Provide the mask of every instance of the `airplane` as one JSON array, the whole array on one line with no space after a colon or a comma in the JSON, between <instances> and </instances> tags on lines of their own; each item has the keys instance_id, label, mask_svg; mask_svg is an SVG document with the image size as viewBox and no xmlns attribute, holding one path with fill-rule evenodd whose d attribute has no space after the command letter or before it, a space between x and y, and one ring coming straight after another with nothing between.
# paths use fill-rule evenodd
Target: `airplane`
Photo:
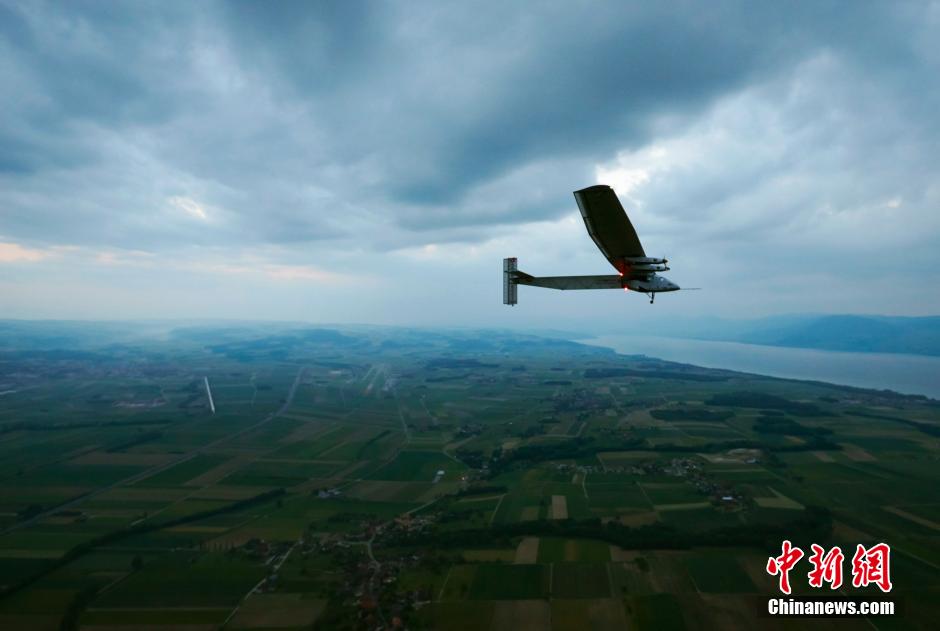
<instances>
[{"instance_id":1,"label":"airplane","mask_svg":"<svg viewBox=\"0 0 940 631\"><path fill-rule=\"evenodd\" d=\"M534 277L517 269L518 261L515 257L503 259L503 304L514 306L518 301L518 284L563 290L588 289L620 289L645 293L650 299L650 305L654 302L656 293L678 291L680 287L656 273L669 270L667 259L647 257L636 232L613 189L606 185L596 185L573 192L589 235L602 253L617 271L616 275Z\"/></svg>"}]
</instances>

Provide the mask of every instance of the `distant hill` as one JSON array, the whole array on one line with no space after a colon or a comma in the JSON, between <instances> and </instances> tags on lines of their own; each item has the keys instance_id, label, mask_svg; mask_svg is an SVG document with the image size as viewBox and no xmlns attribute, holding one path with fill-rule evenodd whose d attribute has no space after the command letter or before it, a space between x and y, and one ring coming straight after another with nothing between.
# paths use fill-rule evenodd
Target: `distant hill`
<instances>
[{"instance_id":1,"label":"distant hill","mask_svg":"<svg viewBox=\"0 0 940 631\"><path fill-rule=\"evenodd\" d=\"M853 315L810 315L777 316L751 320L730 320L713 317L694 318L690 317L664 319L630 331L617 331L637 334L719 341L729 341L765 345L851 352L876 352L940 356L940 316L922 317L869 316Z\"/></svg>"},{"instance_id":2,"label":"distant hill","mask_svg":"<svg viewBox=\"0 0 940 631\"><path fill-rule=\"evenodd\" d=\"M782 325L758 326L733 337L733 341L779 346L809 348L853 352L874 352L928 355L940 355L940 317L905 317L834 315L813 317Z\"/></svg>"},{"instance_id":3,"label":"distant hill","mask_svg":"<svg viewBox=\"0 0 940 631\"><path fill-rule=\"evenodd\" d=\"M606 334L652 336L745 343L762 345L850 352L872 352L940 356L940 316L912 317L865 315L788 314L755 319L727 319L714 316L667 316L635 322L629 326L619 323L602 327L592 334Z\"/></svg>"}]
</instances>

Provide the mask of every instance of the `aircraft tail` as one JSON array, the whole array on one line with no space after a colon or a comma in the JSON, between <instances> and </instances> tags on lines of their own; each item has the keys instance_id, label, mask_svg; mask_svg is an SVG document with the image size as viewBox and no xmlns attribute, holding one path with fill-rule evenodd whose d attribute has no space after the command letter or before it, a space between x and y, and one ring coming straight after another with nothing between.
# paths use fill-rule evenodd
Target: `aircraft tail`
<instances>
[{"instance_id":1,"label":"aircraft tail","mask_svg":"<svg viewBox=\"0 0 940 631\"><path fill-rule=\"evenodd\" d=\"M503 259L503 303L507 305L516 305L517 301L518 291L517 287L520 282L523 284L530 284L538 279L517 269L517 258L513 257Z\"/></svg>"},{"instance_id":2,"label":"aircraft tail","mask_svg":"<svg viewBox=\"0 0 940 631\"><path fill-rule=\"evenodd\" d=\"M518 293L516 276L517 270L517 258L513 257L503 259L503 304L515 306L517 303L517 299Z\"/></svg>"},{"instance_id":3,"label":"aircraft tail","mask_svg":"<svg viewBox=\"0 0 940 631\"><path fill-rule=\"evenodd\" d=\"M534 277L517 269L517 258L505 258L503 265L503 303L507 305L515 305L518 301L518 284L561 290L614 289L618 289L627 287L625 279L620 275L559 276Z\"/></svg>"}]
</instances>

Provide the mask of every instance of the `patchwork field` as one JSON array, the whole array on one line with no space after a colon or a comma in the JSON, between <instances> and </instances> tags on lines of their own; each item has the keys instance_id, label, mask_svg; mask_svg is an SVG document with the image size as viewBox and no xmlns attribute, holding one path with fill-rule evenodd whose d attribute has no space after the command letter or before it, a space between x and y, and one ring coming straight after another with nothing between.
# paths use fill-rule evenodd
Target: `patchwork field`
<instances>
[{"instance_id":1,"label":"patchwork field","mask_svg":"<svg viewBox=\"0 0 940 631\"><path fill-rule=\"evenodd\" d=\"M366 629L402 627L416 629L693 629L804 628L806 620L778 621L759 616L754 603L775 594L776 581L764 568L783 538L853 550L857 544L891 543L892 599L905 603L900 617L844 621L847 628L930 628L940 615L939 406L928 399L704 369L642 357L626 357L564 340L495 332L315 328L287 325L275 330L247 327L231 330L194 326L133 347L46 348L0 351L0 404L0 629L165 629ZM813 594L803 567L793 580L797 594ZM209 410L203 378L211 381L217 413Z\"/></svg>"}]
</instances>

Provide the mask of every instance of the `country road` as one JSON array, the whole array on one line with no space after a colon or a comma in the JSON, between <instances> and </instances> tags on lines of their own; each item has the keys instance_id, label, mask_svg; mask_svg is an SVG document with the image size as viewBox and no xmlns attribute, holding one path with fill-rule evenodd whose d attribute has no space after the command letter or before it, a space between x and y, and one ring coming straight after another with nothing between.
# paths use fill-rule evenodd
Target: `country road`
<instances>
[{"instance_id":1,"label":"country road","mask_svg":"<svg viewBox=\"0 0 940 631\"><path fill-rule=\"evenodd\" d=\"M0 535L4 535L31 525L60 511L72 508L87 500L118 487L132 484L189 460L202 453L259 428L281 415L290 407L304 372L305 368L301 366L288 392L287 398L281 406L258 422L239 431L222 437L210 443L195 448L176 459L150 468L146 470L110 484L93 490L61 504L55 506L32 517L11 525L0 531Z\"/></svg>"}]
</instances>

